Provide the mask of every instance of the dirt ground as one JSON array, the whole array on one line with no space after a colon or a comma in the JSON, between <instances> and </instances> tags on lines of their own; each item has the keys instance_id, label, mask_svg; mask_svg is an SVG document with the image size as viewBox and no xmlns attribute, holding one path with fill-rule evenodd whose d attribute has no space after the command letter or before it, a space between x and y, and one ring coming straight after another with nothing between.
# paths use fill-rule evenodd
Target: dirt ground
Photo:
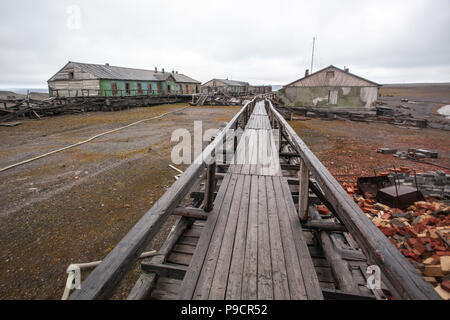
<instances>
[{"instance_id":1,"label":"dirt ground","mask_svg":"<svg viewBox=\"0 0 450 320\"><path fill-rule=\"evenodd\" d=\"M219 128L233 117L240 107L191 107L157 120L152 120L100 138L89 143L0 173L0 280L0 299L61 299L67 277L66 270L69 264L95 261L103 259L172 183L177 172L169 168L171 149L176 143L170 141L172 131L179 128L185 128L193 132L193 120L203 120L203 129ZM106 113L89 113L49 118L42 120L24 120L21 126L10 128L0 127L0 168L91 137L97 134L143 119L184 108L187 104L177 104L133 109L126 111ZM137 265L129 274L118 291L115 298L125 298L140 273ZM171 217L147 250L159 249L176 219ZM83 279L87 273L83 271Z\"/></svg>"},{"instance_id":2,"label":"dirt ground","mask_svg":"<svg viewBox=\"0 0 450 320\"><path fill-rule=\"evenodd\" d=\"M383 168L388 168L405 166L414 168L419 172L442 170L450 174L450 171L434 166L419 163L409 160L401 160L390 155L378 154L376 149L385 147L396 148L400 151L406 151L410 148L423 148L439 152L439 159L427 159L425 160L450 168L450 131L431 129L414 129L402 128L387 124L344 121L326 121L318 119L314 119L306 121L292 120L290 124L309 147L335 177L340 182L356 183L357 176L374 176L374 171L378 173L384 172Z\"/></svg>"},{"instance_id":3,"label":"dirt ground","mask_svg":"<svg viewBox=\"0 0 450 320\"><path fill-rule=\"evenodd\" d=\"M398 112L411 115L416 118L421 118L433 121L446 121L444 116L438 114L436 110L445 105L450 104L450 83L437 83L435 84L422 84L384 85L380 90L381 97L379 100L387 104L387 106L394 108ZM408 99L408 102L402 102L401 99Z\"/></svg>"}]
</instances>

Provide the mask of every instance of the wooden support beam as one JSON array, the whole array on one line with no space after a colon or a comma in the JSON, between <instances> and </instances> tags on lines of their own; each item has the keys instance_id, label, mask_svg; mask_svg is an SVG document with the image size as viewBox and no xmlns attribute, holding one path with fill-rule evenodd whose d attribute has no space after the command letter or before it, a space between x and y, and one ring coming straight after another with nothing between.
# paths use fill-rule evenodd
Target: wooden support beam
<instances>
[{"instance_id":1,"label":"wooden support beam","mask_svg":"<svg viewBox=\"0 0 450 320\"><path fill-rule=\"evenodd\" d=\"M204 201L205 197L205 192L195 191L190 193L190 198L202 201ZM217 194L217 192L214 192L214 198Z\"/></svg>"},{"instance_id":2,"label":"wooden support beam","mask_svg":"<svg viewBox=\"0 0 450 320\"><path fill-rule=\"evenodd\" d=\"M362 294L353 294L341 291L342 290L337 290L322 288L322 292L325 299L326 300L373 300L377 300L374 296Z\"/></svg>"},{"instance_id":3,"label":"wooden support beam","mask_svg":"<svg viewBox=\"0 0 450 320\"><path fill-rule=\"evenodd\" d=\"M292 152L281 152L280 155L280 157L300 157L300 155L296 154L298 153Z\"/></svg>"},{"instance_id":4,"label":"wooden support beam","mask_svg":"<svg viewBox=\"0 0 450 320\"><path fill-rule=\"evenodd\" d=\"M205 194L204 211L207 212L211 212L213 208L214 198L214 194L216 183L215 175L216 169L216 164L215 162L207 166L207 176L205 188Z\"/></svg>"},{"instance_id":5,"label":"wooden support beam","mask_svg":"<svg viewBox=\"0 0 450 320\"><path fill-rule=\"evenodd\" d=\"M344 225L331 222L315 221L310 221L303 224L301 225L305 228L316 230L327 231L342 232L346 232L347 230L345 226Z\"/></svg>"},{"instance_id":6,"label":"wooden support beam","mask_svg":"<svg viewBox=\"0 0 450 320\"><path fill-rule=\"evenodd\" d=\"M331 267L333 275L340 289L345 292L356 294L360 292L358 286L354 280L351 271L347 262L342 259L341 255L337 251L328 233L323 230L320 234L320 239L322 248L325 254L327 260Z\"/></svg>"},{"instance_id":7,"label":"wooden support beam","mask_svg":"<svg viewBox=\"0 0 450 320\"><path fill-rule=\"evenodd\" d=\"M308 209L309 187L309 171L305 163L304 163L302 159L300 163L299 180L299 217L301 221L307 221L308 219Z\"/></svg>"},{"instance_id":8,"label":"wooden support beam","mask_svg":"<svg viewBox=\"0 0 450 320\"><path fill-rule=\"evenodd\" d=\"M176 265L171 265L156 263L148 261L142 261L141 266L142 270L148 273L155 273L160 277L165 277L174 279L183 280L187 270L187 267L180 266Z\"/></svg>"},{"instance_id":9,"label":"wooden support beam","mask_svg":"<svg viewBox=\"0 0 450 320\"><path fill-rule=\"evenodd\" d=\"M163 245L160 249L158 255L149 260L153 263L164 263L167 256L183 233L192 225L193 221L192 219L185 218L181 218L176 224L169 234L166 240ZM143 272L129 294L126 300L145 300L149 298L151 291L155 284L157 279L157 273L147 273Z\"/></svg>"},{"instance_id":10,"label":"wooden support beam","mask_svg":"<svg viewBox=\"0 0 450 320\"><path fill-rule=\"evenodd\" d=\"M182 216L182 217L198 219L203 220L207 220L208 216L208 213L201 209L195 208L184 207L180 207L176 209L175 209L173 213L172 214L176 216Z\"/></svg>"}]
</instances>

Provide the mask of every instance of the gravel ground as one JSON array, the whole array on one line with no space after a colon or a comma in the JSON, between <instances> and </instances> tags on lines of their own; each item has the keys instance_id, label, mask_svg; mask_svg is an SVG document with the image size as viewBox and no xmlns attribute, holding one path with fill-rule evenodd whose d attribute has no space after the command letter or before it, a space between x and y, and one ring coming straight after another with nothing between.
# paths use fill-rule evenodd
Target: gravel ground
<instances>
[{"instance_id":1,"label":"gravel ground","mask_svg":"<svg viewBox=\"0 0 450 320\"><path fill-rule=\"evenodd\" d=\"M203 120L203 129L218 128L231 119L240 107L192 107L157 120L152 120L100 138L89 143L1 173L0 196L0 299L60 299L66 282L66 269L69 264L102 260L174 181L175 172L169 168L171 148L175 143L170 142L171 134L174 129L185 128L193 132L193 120ZM10 128L0 128L0 168L88 138L94 135L146 118L183 108L186 104L176 104L108 113L90 113L49 118L39 121L25 120L21 126ZM114 298L125 298L139 275L139 268L137 264L123 282ZM147 249L159 249L176 219L171 217ZM83 278L89 273L84 271Z\"/></svg>"},{"instance_id":2,"label":"gravel ground","mask_svg":"<svg viewBox=\"0 0 450 320\"><path fill-rule=\"evenodd\" d=\"M396 148L400 151L406 151L410 148L423 148L439 152L439 159L427 159L425 160L450 168L450 131L431 129L412 129L397 127L389 124L379 123L370 123L334 120L335 121L326 121L318 119L314 119L306 121L290 121L291 125L310 148L339 182L355 183L358 176L374 176L374 170L378 173L384 172L383 168L388 168L405 166L415 168L418 172L442 170L450 174L450 171L430 165L422 164L409 160L401 160L390 155L378 154L376 149L385 147Z\"/></svg>"}]
</instances>

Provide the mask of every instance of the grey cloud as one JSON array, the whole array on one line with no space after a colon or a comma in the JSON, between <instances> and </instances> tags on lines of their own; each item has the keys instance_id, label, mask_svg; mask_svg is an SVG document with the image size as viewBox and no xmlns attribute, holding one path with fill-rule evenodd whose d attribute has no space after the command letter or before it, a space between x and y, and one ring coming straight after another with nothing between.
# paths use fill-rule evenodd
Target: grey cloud
<instances>
[{"instance_id":1,"label":"grey cloud","mask_svg":"<svg viewBox=\"0 0 450 320\"><path fill-rule=\"evenodd\" d=\"M231 77L257 83L285 84L301 76L310 65L312 36L317 36L316 70L331 64L350 67L354 72L381 83L390 82L450 81L450 43L449 38L450 22L450 0L376 1L266 1L135 1L89 1L85 0L73 1L31 1L18 0L0 3L0 86L24 85L31 86L45 86L47 79L69 60L96 63L103 63L144 68L164 67L168 70L175 69L204 82L213 77ZM81 30L67 29L67 7L76 4L81 8Z\"/></svg>"}]
</instances>

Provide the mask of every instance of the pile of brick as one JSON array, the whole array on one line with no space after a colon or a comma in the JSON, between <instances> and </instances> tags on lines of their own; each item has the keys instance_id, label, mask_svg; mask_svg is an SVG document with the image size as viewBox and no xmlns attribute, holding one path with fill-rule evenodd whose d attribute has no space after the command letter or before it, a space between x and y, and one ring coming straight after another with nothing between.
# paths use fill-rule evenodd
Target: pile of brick
<instances>
[{"instance_id":1,"label":"pile of brick","mask_svg":"<svg viewBox=\"0 0 450 320\"><path fill-rule=\"evenodd\" d=\"M369 218L389 239L392 243L414 266L424 277L426 281L433 285L438 293L445 299L450 299L450 215L450 206L433 198L426 196L426 201L418 202L404 210L390 207L360 195L357 185L344 183L343 187Z\"/></svg>"}]
</instances>

